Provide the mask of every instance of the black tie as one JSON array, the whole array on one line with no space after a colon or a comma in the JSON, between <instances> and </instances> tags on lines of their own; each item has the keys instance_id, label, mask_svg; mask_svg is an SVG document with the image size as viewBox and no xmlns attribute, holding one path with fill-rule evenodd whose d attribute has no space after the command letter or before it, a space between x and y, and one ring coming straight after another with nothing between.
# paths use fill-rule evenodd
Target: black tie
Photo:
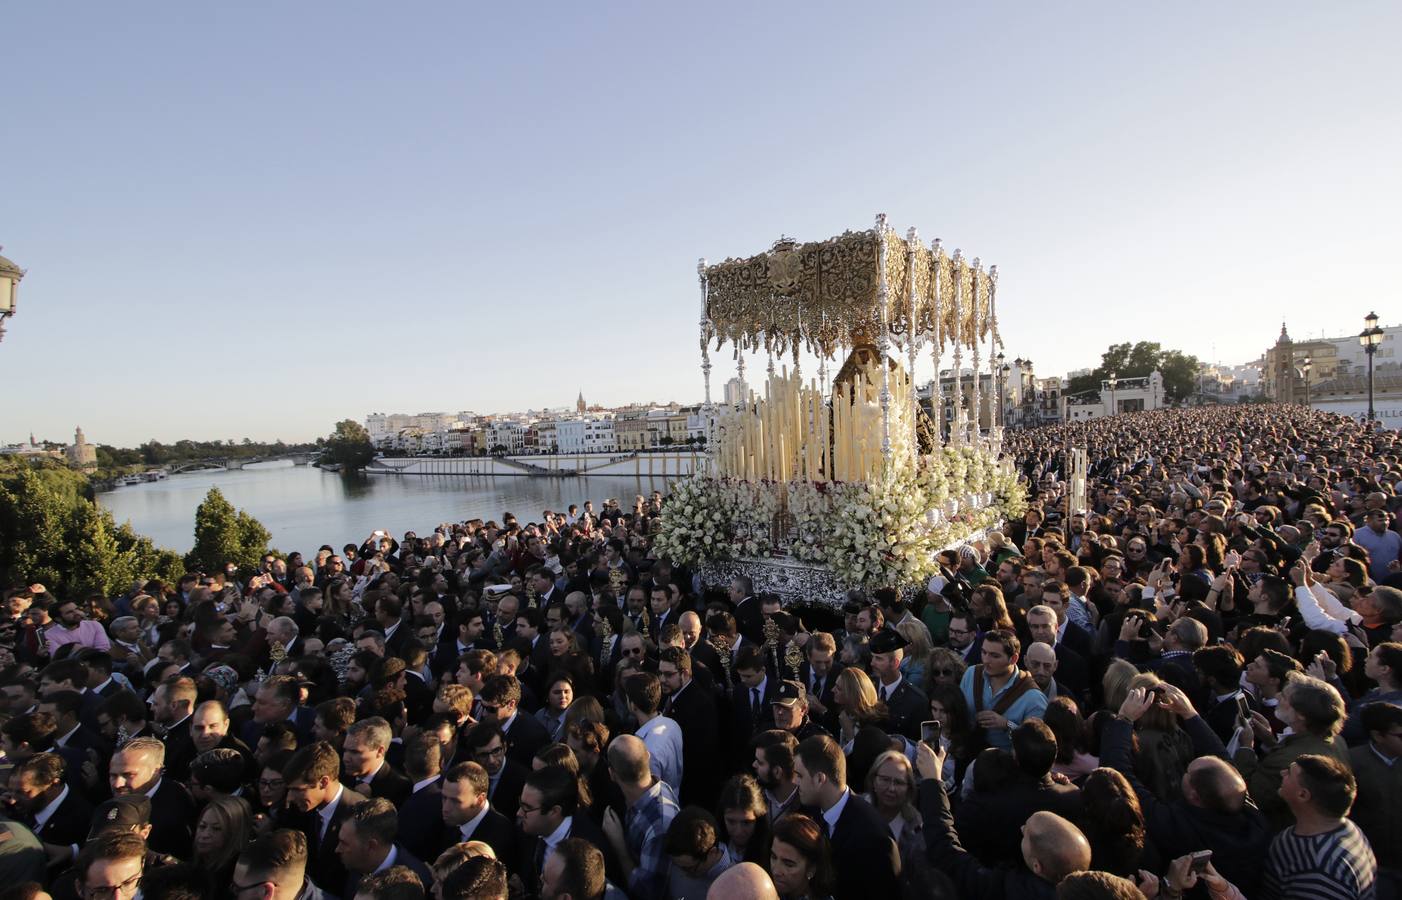
<instances>
[{"instance_id":1,"label":"black tie","mask_svg":"<svg viewBox=\"0 0 1402 900\"><path fill-rule=\"evenodd\" d=\"M883 684L880 689L880 698L882 702L887 702L888 698L888 694L887 687Z\"/></svg>"},{"instance_id":2,"label":"black tie","mask_svg":"<svg viewBox=\"0 0 1402 900\"><path fill-rule=\"evenodd\" d=\"M759 688L752 688L752 718L757 722L760 717L760 693Z\"/></svg>"},{"instance_id":3,"label":"black tie","mask_svg":"<svg viewBox=\"0 0 1402 900\"><path fill-rule=\"evenodd\" d=\"M815 677L812 688L812 695L821 698L822 692L822 677Z\"/></svg>"}]
</instances>

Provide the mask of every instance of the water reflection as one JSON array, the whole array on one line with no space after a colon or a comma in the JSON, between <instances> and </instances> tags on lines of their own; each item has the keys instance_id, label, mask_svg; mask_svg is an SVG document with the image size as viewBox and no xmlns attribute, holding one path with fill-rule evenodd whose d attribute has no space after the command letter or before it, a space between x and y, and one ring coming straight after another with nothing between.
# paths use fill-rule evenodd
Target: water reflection
<instances>
[{"instance_id":1,"label":"water reflection","mask_svg":"<svg viewBox=\"0 0 1402 900\"><path fill-rule=\"evenodd\" d=\"M635 495L667 490L668 480L660 477L609 476L558 479L437 475L419 476L346 476L283 463L270 463L235 471L204 472L173 476L165 481L124 487L98 495L98 502L112 511L117 521L129 520L137 531L153 538L158 545L186 553L193 543L194 511L211 487L218 487L235 507L248 511L271 531L273 547L310 553L323 544L335 546L362 541L374 530L385 529L398 536L408 529L422 533L441 523L474 518L498 518L507 510L524 520L536 519L544 509L560 509L592 498L597 506L612 496L628 507Z\"/></svg>"}]
</instances>

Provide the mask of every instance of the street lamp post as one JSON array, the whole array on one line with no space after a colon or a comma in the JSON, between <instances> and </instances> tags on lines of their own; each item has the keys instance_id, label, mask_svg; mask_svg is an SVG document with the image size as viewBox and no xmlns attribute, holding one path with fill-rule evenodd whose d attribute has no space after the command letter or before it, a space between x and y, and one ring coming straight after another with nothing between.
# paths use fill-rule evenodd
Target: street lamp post
<instances>
[{"instance_id":1,"label":"street lamp post","mask_svg":"<svg viewBox=\"0 0 1402 900\"><path fill-rule=\"evenodd\" d=\"M19 282L26 273L14 263L0 255L0 340L4 340L4 320L15 314L17 299L17 290Z\"/></svg>"},{"instance_id":2,"label":"street lamp post","mask_svg":"<svg viewBox=\"0 0 1402 900\"><path fill-rule=\"evenodd\" d=\"M1117 383L1117 374L1113 371L1108 374L1108 385L1111 396L1111 408L1110 415L1114 415L1118 413L1115 394Z\"/></svg>"},{"instance_id":3,"label":"street lamp post","mask_svg":"<svg viewBox=\"0 0 1402 900\"><path fill-rule=\"evenodd\" d=\"M1359 334L1359 339L1368 359L1368 407L1367 418L1370 423L1375 420L1374 399L1374 356L1383 338L1383 330L1378 325L1378 317L1375 312L1370 312L1365 318L1365 329Z\"/></svg>"},{"instance_id":4,"label":"street lamp post","mask_svg":"<svg viewBox=\"0 0 1402 900\"><path fill-rule=\"evenodd\" d=\"M1310 399L1310 373L1312 366L1312 358L1307 354L1303 359L1301 369L1303 376L1305 395L1305 404L1307 408L1311 406Z\"/></svg>"}]
</instances>

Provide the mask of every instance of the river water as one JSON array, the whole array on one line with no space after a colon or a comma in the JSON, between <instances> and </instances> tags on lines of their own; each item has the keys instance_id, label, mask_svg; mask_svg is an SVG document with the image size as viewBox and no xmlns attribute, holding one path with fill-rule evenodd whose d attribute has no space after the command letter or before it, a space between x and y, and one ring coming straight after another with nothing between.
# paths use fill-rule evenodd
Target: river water
<instances>
[{"instance_id":1,"label":"river water","mask_svg":"<svg viewBox=\"0 0 1402 900\"><path fill-rule=\"evenodd\" d=\"M593 500L597 509L611 496L629 508L635 495L667 490L667 480L660 477L600 477L552 478L516 477L342 475L284 462L261 464L234 471L203 472L172 476L164 481L121 487L97 495L98 502L111 511L118 522L129 521L135 530L152 538L157 545L184 553L193 546L194 512L211 487L218 487L231 504L257 518L271 533L271 545L284 552L299 551L309 558L324 543L338 549L346 543L360 543L375 530L383 528L397 538L410 529L424 536L438 524L475 518L498 519L508 510L524 521L538 520L544 509L563 510L570 504Z\"/></svg>"}]
</instances>

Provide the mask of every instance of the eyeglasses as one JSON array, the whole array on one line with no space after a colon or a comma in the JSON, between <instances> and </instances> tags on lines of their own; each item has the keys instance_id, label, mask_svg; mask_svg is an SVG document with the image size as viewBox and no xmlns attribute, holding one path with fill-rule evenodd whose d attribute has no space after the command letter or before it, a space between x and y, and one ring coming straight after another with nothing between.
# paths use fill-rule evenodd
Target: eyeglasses
<instances>
[{"instance_id":1,"label":"eyeglasses","mask_svg":"<svg viewBox=\"0 0 1402 900\"><path fill-rule=\"evenodd\" d=\"M480 749L474 752L474 757L480 759L489 759L501 757L505 755L506 749L504 745L500 745L490 749Z\"/></svg>"},{"instance_id":2,"label":"eyeglasses","mask_svg":"<svg viewBox=\"0 0 1402 900\"><path fill-rule=\"evenodd\" d=\"M623 650L624 655L628 655L639 656L643 654L643 648L639 647L632 648Z\"/></svg>"},{"instance_id":3,"label":"eyeglasses","mask_svg":"<svg viewBox=\"0 0 1402 900\"><path fill-rule=\"evenodd\" d=\"M259 786L268 789L275 789L285 787L286 783L284 779L276 779L260 778L258 781Z\"/></svg>"},{"instance_id":4,"label":"eyeglasses","mask_svg":"<svg viewBox=\"0 0 1402 900\"><path fill-rule=\"evenodd\" d=\"M114 886L84 885L84 893L87 898L94 898L117 897L133 892L142 878L143 872L139 870L136 875Z\"/></svg>"},{"instance_id":5,"label":"eyeglasses","mask_svg":"<svg viewBox=\"0 0 1402 900\"><path fill-rule=\"evenodd\" d=\"M939 668L931 671L937 676L951 677L960 674L960 670L952 668Z\"/></svg>"},{"instance_id":6,"label":"eyeglasses","mask_svg":"<svg viewBox=\"0 0 1402 900\"><path fill-rule=\"evenodd\" d=\"M902 778L895 778L877 775L874 779L875 786L879 788L908 788L908 783L906 779Z\"/></svg>"},{"instance_id":7,"label":"eyeglasses","mask_svg":"<svg viewBox=\"0 0 1402 900\"><path fill-rule=\"evenodd\" d=\"M228 896L235 899L245 891L261 887L272 882L265 880L262 881L241 885L237 883L231 883L228 887Z\"/></svg>"}]
</instances>

